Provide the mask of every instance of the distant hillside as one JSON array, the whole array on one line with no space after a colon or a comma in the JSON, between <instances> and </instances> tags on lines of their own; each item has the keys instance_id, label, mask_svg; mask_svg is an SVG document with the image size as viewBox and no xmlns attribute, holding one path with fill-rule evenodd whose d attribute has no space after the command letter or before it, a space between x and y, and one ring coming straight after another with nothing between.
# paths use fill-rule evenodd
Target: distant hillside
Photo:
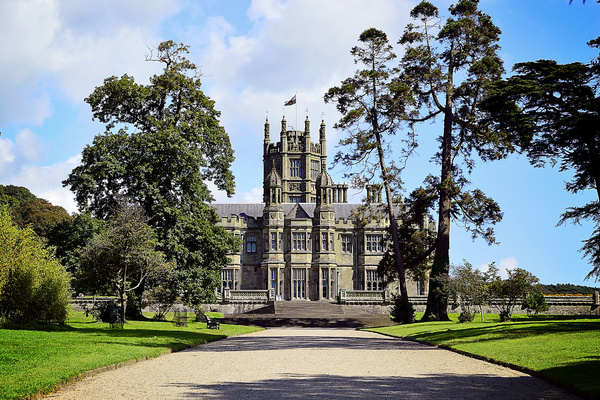
<instances>
[{"instance_id":1,"label":"distant hillside","mask_svg":"<svg viewBox=\"0 0 600 400\"><path fill-rule=\"evenodd\" d=\"M546 285L542 284L541 287L542 293L546 295L556 295L579 294L592 294L596 291L600 291L600 288L594 287L585 286L569 284L556 284Z\"/></svg>"}]
</instances>

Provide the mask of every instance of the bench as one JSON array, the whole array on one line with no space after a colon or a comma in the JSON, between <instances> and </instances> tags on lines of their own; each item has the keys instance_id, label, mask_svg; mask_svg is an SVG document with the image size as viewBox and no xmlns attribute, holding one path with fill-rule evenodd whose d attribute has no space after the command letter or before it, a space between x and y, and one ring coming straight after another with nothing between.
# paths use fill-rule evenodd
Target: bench
<instances>
[{"instance_id":1,"label":"bench","mask_svg":"<svg viewBox=\"0 0 600 400\"><path fill-rule=\"evenodd\" d=\"M212 319L209 315L205 314L206 324L207 322L207 328L212 329L220 329L220 321L217 319Z\"/></svg>"}]
</instances>

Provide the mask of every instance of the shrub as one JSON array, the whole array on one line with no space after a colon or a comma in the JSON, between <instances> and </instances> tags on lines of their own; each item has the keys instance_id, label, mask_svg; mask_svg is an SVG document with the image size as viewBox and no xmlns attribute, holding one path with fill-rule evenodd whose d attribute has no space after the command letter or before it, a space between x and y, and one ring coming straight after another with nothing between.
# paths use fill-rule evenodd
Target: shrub
<instances>
[{"instance_id":1,"label":"shrub","mask_svg":"<svg viewBox=\"0 0 600 400\"><path fill-rule=\"evenodd\" d=\"M512 312L511 310L503 309L499 311L499 316L500 322L509 322L512 316Z\"/></svg>"},{"instance_id":2,"label":"shrub","mask_svg":"<svg viewBox=\"0 0 600 400\"><path fill-rule=\"evenodd\" d=\"M412 305L408 299L403 297L400 295L392 295L391 318L394 321L400 323L414 323L415 319L414 315L415 311Z\"/></svg>"},{"instance_id":3,"label":"shrub","mask_svg":"<svg viewBox=\"0 0 600 400\"><path fill-rule=\"evenodd\" d=\"M30 229L20 229L12 223L7 209L3 207L0 211L0 308L4 318L17 323L64 323L68 317L70 306L70 277L64 268L56 259L53 253L47 249L40 238Z\"/></svg>"},{"instance_id":4,"label":"shrub","mask_svg":"<svg viewBox=\"0 0 600 400\"><path fill-rule=\"evenodd\" d=\"M462 311L459 316L458 319L458 320L460 323L471 322L473 321L475 317L475 313L474 313L467 311Z\"/></svg>"},{"instance_id":5,"label":"shrub","mask_svg":"<svg viewBox=\"0 0 600 400\"><path fill-rule=\"evenodd\" d=\"M463 264L458 266L452 266L451 270L449 275L443 276L438 279L441 284L442 290L452 303L452 309L460 307L462 312L461 315L464 314L462 322L472 322L474 318L475 314L473 307L478 306L482 321L483 323L483 305L488 304L491 296L491 287L490 283L497 279L497 269L493 263L488 266L487 273L476 269L469 263L463 259Z\"/></svg>"},{"instance_id":6,"label":"shrub","mask_svg":"<svg viewBox=\"0 0 600 400\"><path fill-rule=\"evenodd\" d=\"M110 326L114 328L117 327L122 328L124 323L124 319L121 311L121 307L111 300L107 302L101 302L96 305L91 311L92 316L97 321L110 324Z\"/></svg>"},{"instance_id":7,"label":"shrub","mask_svg":"<svg viewBox=\"0 0 600 400\"><path fill-rule=\"evenodd\" d=\"M498 299L496 306L499 312L500 320L505 322L510 320L515 306L521 302L534 290L535 286L540 280L529 272L520 268L507 271L508 275L508 279L502 280L498 279L490 284L494 294Z\"/></svg>"},{"instance_id":8,"label":"shrub","mask_svg":"<svg viewBox=\"0 0 600 400\"><path fill-rule=\"evenodd\" d=\"M528 294L523 301L522 308L527 310L528 316L533 316L537 318L540 312L548 311L549 307L547 303L543 294L539 291L535 291Z\"/></svg>"}]
</instances>

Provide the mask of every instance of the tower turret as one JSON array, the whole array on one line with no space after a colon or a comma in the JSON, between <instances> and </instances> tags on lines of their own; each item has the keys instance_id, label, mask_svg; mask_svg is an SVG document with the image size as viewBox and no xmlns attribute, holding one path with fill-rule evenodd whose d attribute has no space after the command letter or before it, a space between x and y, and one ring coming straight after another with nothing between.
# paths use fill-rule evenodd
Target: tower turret
<instances>
[{"instance_id":1,"label":"tower turret","mask_svg":"<svg viewBox=\"0 0 600 400\"><path fill-rule=\"evenodd\" d=\"M283 117L281 123L281 130L280 135L281 149L282 153L287 151L287 129L285 117Z\"/></svg>"},{"instance_id":2,"label":"tower turret","mask_svg":"<svg viewBox=\"0 0 600 400\"><path fill-rule=\"evenodd\" d=\"M281 205L282 197L282 182L281 178L277 172L276 167L274 162L273 162L271 170L266 179L265 184L267 186L267 190L268 195L266 199L266 206L277 205Z\"/></svg>"},{"instance_id":3,"label":"tower turret","mask_svg":"<svg viewBox=\"0 0 600 400\"><path fill-rule=\"evenodd\" d=\"M320 139L321 155L325 157L326 157L326 140L325 125L324 120L322 120L319 131L320 136L319 141Z\"/></svg>"},{"instance_id":4,"label":"tower turret","mask_svg":"<svg viewBox=\"0 0 600 400\"><path fill-rule=\"evenodd\" d=\"M317 207L330 206L333 202L333 197L332 192L333 182L331 177L328 173L326 169L326 164L323 159L321 167L321 172L318 177L316 181L317 201Z\"/></svg>"},{"instance_id":5,"label":"tower turret","mask_svg":"<svg viewBox=\"0 0 600 400\"><path fill-rule=\"evenodd\" d=\"M270 142L270 125L268 121L268 116L264 125L264 139L265 147L266 145L267 147Z\"/></svg>"},{"instance_id":6,"label":"tower turret","mask_svg":"<svg viewBox=\"0 0 600 400\"><path fill-rule=\"evenodd\" d=\"M304 130L305 136L310 136L310 122L307 114L305 121L305 128Z\"/></svg>"}]
</instances>

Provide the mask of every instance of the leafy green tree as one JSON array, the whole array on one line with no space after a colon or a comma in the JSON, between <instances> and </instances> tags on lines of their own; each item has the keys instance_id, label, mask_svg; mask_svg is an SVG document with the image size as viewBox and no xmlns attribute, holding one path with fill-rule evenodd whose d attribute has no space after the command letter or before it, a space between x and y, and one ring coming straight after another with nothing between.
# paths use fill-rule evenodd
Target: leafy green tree
<instances>
[{"instance_id":1,"label":"leafy green tree","mask_svg":"<svg viewBox=\"0 0 600 400\"><path fill-rule=\"evenodd\" d=\"M29 190L24 187L17 186L11 185L0 185L0 205L4 205L11 209L18 208L22 204L28 203L36 198Z\"/></svg>"},{"instance_id":2,"label":"leafy green tree","mask_svg":"<svg viewBox=\"0 0 600 400\"><path fill-rule=\"evenodd\" d=\"M424 281L428 278L432 261L432 250L435 246L436 232L431 229L429 213L432 202L423 191L423 188L418 188L402 201L402 218L397 221L401 253L407 276L414 281ZM388 246L378 265L378 272L386 285L397 280L398 276L393 253L393 246ZM391 235L387 235L386 240L391 243Z\"/></svg>"},{"instance_id":3,"label":"leafy green tree","mask_svg":"<svg viewBox=\"0 0 600 400\"><path fill-rule=\"evenodd\" d=\"M549 307L541 291L538 286L536 289L528 294L523 301L522 308L527 310L528 316L532 316L532 315L536 318L538 317L540 312L545 312L549 310Z\"/></svg>"},{"instance_id":4,"label":"leafy green tree","mask_svg":"<svg viewBox=\"0 0 600 400\"><path fill-rule=\"evenodd\" d=\"M340 141L340 145L347 150L336 153L334 161L354 170L349 175L354 186L364 188L369 182L380 181L385 191L386 199L386 212L389 219L395 266L399 279L401 297L407 298L405 271L400 248L400 242L397 229L397 214L394 203L400 184L400 170L393 161L387 164L390 151L389 136L395 135L409 108L412 99L407 86L394 79L395 71L389 68L389 64L396 57L385 33L371 27L359 36L360 46L355 46L351 51L356 64L364 65L366 69L358 70L353 76L342 81L341 85L330 89L324 96L325 102L335 102L338 110L342 115L341 120L333 126L347 132L347 137ZM408 155L415 144L410 129L405 140L407 144L403 155Z\"/></svg>"},{"instance_id":5,"label":"leafy green tree","mask_svg":"<svg viewBox=\"0 0 600 400\"><path fill-rule=\"evenodd\" d=\"M498 278L492 282L490 286L494 297L497 299L496 307L499 312L500 320L503 322L509 321L512 316L514 308L518 305L522 303L527 296L535 290L535 285L539 283L539 279L529 272L520 268L516 268L508 271L508 278L503 280Z\"/></svg>"},{"instance_id":6,"label":"leafy green tree","mask_svg":"<svg viewBox=\"0 0 600 400\"><path fill-rule=\"evenodd\" d=\"M123 200L118 206L117 213L112 216L105 229L90 239L87 244L80 252L83 264L78 278L90 282L89 284L109 288L118 293L121 315L124 316L126 307L128 293L141 286L148 277L172 269L172 265L167 262L163 253L155 249L158 243L154 230L148 225L142 208L135 204L129 204Z\"/></svg>"},{"instance_id":7,"label":"leafy green tree","mask_svg":"<svg viewBox=\"0 0 600 400\"><path fill-rule=\"evenodd\" d=\"M18 226L22 227L30 226L38 236L47 238L54 227L72 218L63 207L53 205L44 199L36 198L21 205L13 210L14 219Z\"/></svg>"},{"instance_id":8,"label":"leafy green tree","mask_svg":"<svg viewBox=\"0 0 600 400\"><path fill-rule=\"evenodd\" d=\"M31 228L21 229L12 223L7 207L0 207L0 317L19 323L64 323L68 316L70 308L70 277L66 271L55 258L52 252L46 248L42 240L35 234Z\"/></svg>"},{"instance_id":9,"label":"leafy green tree","mask_svg":"<svg viewBox=\"0 0 600 400\"><path fill-rule=\"evenodd\" d=\"M24 228L28 226L32 228L36 234L42 237L47 238L53 228L64 221L70 220L72 218L63 207L53 205L45 199L38 198L25 188L11 185L5 186L0 185L0 205L6 205L10 209L13 220L19 227Z\"/></svg>"},{"instance_id":10,"label":"leafy green tree","mask_svg":"<svg viewBox=\"0 0 600 400\"><path fill-rule=\"evenodd\" d=\"M105 220L110 216L119 196L124 195L134 199L142 205L152 227L156 229L160 248L177 266L175 282L181 286L178 290L186 294L185 300L198 304L213 297L215 288L219 282L220 267L228 263L227 253L236 247L236 239L217 224L218 220L215 210L206 203L214 200L205 182L212 180L219 189L233 195L234 182L230 167L234 158L229 138L218 119L220 114L214 107L214 102L202 93L200 76L194 64L187 59L188 46L167 41L160 44L147 56L147 60L160 63L163 67L163 74L151 76L149 85L138 84L128 75L107 78L85 101L91 106L94 118L106 124L106 132L96 136L92 144L82 151L82 164L74 169L63 184L71 188L82 211L90 211L94 216Z\"/></svg>"},{"instance_id":11,"label":"leafy green tree","mask_svg":"<svg viewBox=\"0 0 600 400\"><path fill-rule=\"evenodd\" d=\"M552 284L548 285L542 284L541 283L540 288L543 294L547 295L551 295L578 294L594 294L594 292L600 290L600 288L596 287L585 286L569 284Z\"/></svg>"},{"instance_id":12,"label":"leafy green tree","mask_svg":"<svg viewBox=\"0 0 600 400\"><path fill-rule=\"evenodd\" d=\"M473 310L474 305L478 307L481 317L481 321L484 322L483 311L483 305L487 305L492 296L491 283L498 279L498 270L493 263L488 268L485 272L473 268L471 264L464 260L462 265L452 267L449 275L442 279L442 289L452 302L453 306L461 308L461 313L459 317L459 322L471 322L474 318L475 314Z\"/></svg>"},{"instance_id":13,"label":"leafy green tree","mask_svg":"<svg viewBox=\"0 0 600 400\"><path fill-rule=\"evenodd\" d=\"M66 220L56 225L50 232L47 237L48 245L53 246L56 250L56 256L71 274L73 278L71 285L76 293L97 293L108 294L106 288L99 287L96 282L89 282L77 278L81 275L80 270L82 266L80 254L80 250L84 247L90 239L105 229L105 222L91 216L90 214L76 214L73 218Z\"/></svg>"},{"instance_id":14,"label":"leafy green tree","mask_svg":"<svg viewBox=\"0 0 600 400\"><path fill-rule=\"evenodd\" d=\"M498 55L500 30L493 24L491 18L478 9L478 0L461 0L449 8L450 16L441 26L438 9L427 1L422 1L410 12L416 23L408 25L399 43L405 46L405 52L400 64L403 71L403 81L408 82L417 96L421 112L420 118L411 118L414 123L442 116L443 128L439 137L440 149L435 158L441 167L440 176L429 176L423 189L430 199L438 203L438 232L430 280L427 306L424 319L448 320L447 309L447 299L440 290L439 278L449 273L450 226L453 220L464 226L474 237L482 237L490 244L495 243L494 231L490 226L501 220L502 214L497 203L478 189L468 190L469 182L463 169L469 174L475 166L475 155L484 161L500 159L514 150L514 138L505 132L492 130L485 124L477 105L486 92L487 85L499 78L503 71L502 61Z\"/></svg>"},{"instance_id":15,"label":"leafy green tree","mask_svg":"<svg viewBox=\"0 0 600 400\"><path fill-rule=\"evenodd\" d=\"M566 184L566 189L574 194L587 190L595 190L598 199L582 206L568 208L562 216L559 224L571 221L578 223L584 220L591 220L596 226L590 238L584 241L583 252L589 259L593 267L586 278L600 279L600 96L598 96L598 80L600 76L600 66L597 61L587 65L580 63L559 64L552 60L540 60L533 62L519 63L514 66L515 75L496 83L493 90L482 106L490 115L490 120L499 129L515 132L528 140L523 145L532 164L539 167L549 162L552 166L558 162L560 171L573 170L574 178ZM593 47L600 47L600 38L590 42Z\"/></svg>"}]
</instances>

